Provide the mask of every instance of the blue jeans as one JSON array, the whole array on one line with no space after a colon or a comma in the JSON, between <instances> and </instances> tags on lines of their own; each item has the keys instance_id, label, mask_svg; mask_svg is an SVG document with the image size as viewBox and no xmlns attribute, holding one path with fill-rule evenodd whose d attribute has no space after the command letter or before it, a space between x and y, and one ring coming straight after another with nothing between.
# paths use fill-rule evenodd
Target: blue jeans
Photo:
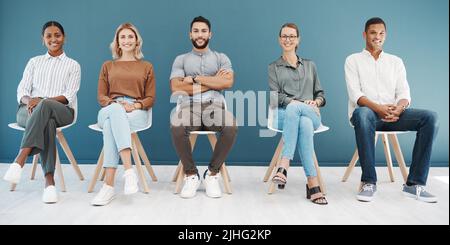
<instances>
[{"instance_id":1,"label":"blue jeans","mask_svg":"<svg viewBox=\"0 0 450 245\"><path fill-rule=\"evenodd\" d=\"M374 143L376 131L417 131L416 139L414 144L412 160L407 181L407 184L412 185L412 184L425 185L427 180L430 164L430 160L433 142L438 131L438 117L436 113L428 110L412 109L407 109L401 115L398 121L393 123L383 122L374 111L367 107L359 107L352 114L351 122L354 126L356 140L362 171L361 181L374 184L377 182L377 178L375 168L375 145Z\"/></svg>"},{"instance_id":2,"label":"blue jeans","mask_svg":"<svg viewBox=\"0 0 450 245\"><path fill-rule=\"evenodd\" d=\"M143 110L135 110L129 113L127 113L122 105L118 103L113 103L101 109L98 114L98 126L103 129L104 168L117 168L120 159L119 152L125 149L131 149L131 132L138 129L145 128L148 120L147 111ZM132 104L135 99L127 97L120 97L115 99L117 101L127 101Z\"/></svg>"},{"instance_id":3,"label":"blue jeans","mask_svg":"<svg viewBox=\"0 0 450 245\"><path fill-rule=\"evenodd\" d=\"M290 103L285 109L280 107L278 109L278 113L275 113L274 117L275 127L280 130L283 130L282 136L284 141L284 144L282 152L282 156L291 160L294 158L296 148L298 148L300 157L306 176L311 177L318 176L315 168L313 159L314 149L314 143L313 139L314 135L314 130L318 128L321 124L321 118L310 106L303 103Z\"/></svg>"}]
</instances>

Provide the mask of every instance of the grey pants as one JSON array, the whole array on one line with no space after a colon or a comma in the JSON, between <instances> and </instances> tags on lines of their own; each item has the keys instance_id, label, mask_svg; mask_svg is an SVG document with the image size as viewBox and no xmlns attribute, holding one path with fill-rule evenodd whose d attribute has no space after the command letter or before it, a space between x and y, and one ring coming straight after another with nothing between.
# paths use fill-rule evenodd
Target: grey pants
<instances>
[{"instance_id":1,"label":"grey pants","mask_svg":"<svg viewBox=\"0 0 450 245\"><path fill-rule=\"evenodd\" d=\"M17 121L18 125L25 128L21 144L21 148L32 148L30 155L40 154L41 156L42 168L45 175L54 173L56 160L56 129L59 127L65 126L73 122L74 116L74 110L63 104L57 101L49 99L44 99L34 109L31 115L28 114L27 105L21 104L17 113Z\"/></svg>"},{"instance_id":2,"label":"grey pants","mask_svg":"<svg viewBox=\"0 0 450 245\"><path fill-rule=\"evenodd\" d=\"M171 124L172 140L178 155L183 165L186 174L197 174L198 171L192 157L191 144L189 139L191 131L212 131L219 132L219 137L216 145L208 168L211 172L218 173L221 166L225 160L235 141L237 133L237 126L233 116L231 113L225 110L223 104L218 104L211 102L206 103L193 103L181 105L179 110L171 116Z\"/></svg>"}]
</instances>

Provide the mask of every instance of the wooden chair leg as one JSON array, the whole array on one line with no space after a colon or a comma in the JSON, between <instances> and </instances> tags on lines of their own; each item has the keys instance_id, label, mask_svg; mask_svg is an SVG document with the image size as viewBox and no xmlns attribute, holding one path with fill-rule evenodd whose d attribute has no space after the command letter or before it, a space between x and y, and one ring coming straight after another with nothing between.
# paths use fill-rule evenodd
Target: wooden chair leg
<instances>
[{"instance_id":1,"label":"wooden chair leg","mask_svg":"<svg viewBox=\"0 0 450 245\"><path fill-rule=\"evenodd\" d=\"M149 193L149 187L148 187L144 173L139 155L137 148L137 143L134 136L133 138L132 136L132 154L134 161L138 174L140 181L144 191L144 193Z\"/></svg>"},{"instance_id":2,"label":"wooden chair leg","mask_svg":"<svg viewBox=\"0 0 450 245\"><path fill-rule=\"evenodd\" d=\"M56 171L60 179L61 189L62 192L66 192L66 189L65 182L62 169L62 165L60 161L58 150L57 148L56 151L56 167L55 165Z\"/></svg>"},{"instance_id":3,"label":"wooden chair leg","mask_svg":"<svg viewBox=\"0 0 450 245\"><path fill-rule=\"evenodd\" d=\"M351 173L355 166L359 158L358 151L358 149L356 149L350 162L348 166L342 179L342 182L346 182ZM378 134L376 134L375 137L375 146L378 138Z\"/></svg>"},{"instance_id":4,"label":"wooden chair leg","mask_svg":"<svg viewBox=\"0 0 450 245\"><path fill-rule=\"evenodd\" d=\"M232 194L232 190L231 188L229 174L227 169L225 163L223 163L220 168L220 172L221 172L224 185L225 192L228 194Z\"/></svg>"},{"instance_id":5,"label":"wooden chair leg","mask_svg":"<svg viewBox=\"0 0 450 245\"><path fill-rule=\"evenodd\" d=\"M35 176L35 174L39 158L39 154L37 154L33 156L32 169L31 180L34 180ZM15 191L17 186L17 184L11 184L10 187L10 191Z\"/></svg>"},{"instance_id":6,"label":"wooden chair leg","mask_svg":"<svg viewBox=\"0 0 450 245\"><path fill-rule=\"evenodd\" d=\"M317 157L315 153L314 151L313 156L314 164L316 169L318 180L323 196L327 194L327 190L324 182L322 177L319 165Z\"/></svg>"},{"instance_id":7,"label":"wooden chair leg","mask_svg":"<svg viewBox=\"0 0 450 245\"><path fill-rule=\"evenodd\" d=\"M101 173L99 177L99 180L103 182L105 180L106 174L106 170L107 169L103 168L101 169Z\"/></svg>"},{"instance_id":8,"label":"wooden chair leg","mask_svg":"<svg viewBox=\"0 0 450 245\"><path fill-rule=\"evenodd\" d=\"M281 154L281 153L283 146L284 143L282 137L281 138L278 144L271 161L269 166L264 177L263 182L267 182L272 173L274 168L275 168L278 159Z\"/></svg>"},{"instance_id":9,"label":"wooden chair leg","mask_svg":"<svg viewBox=\"0 0 450 245\"><path fill-rule=\"evenodd\" d=\"M348 178L355 166L359 158L358 151L357 149L356 149L350 162L347 168L343 177L342 178L342 182L346 182Z\"/></svg>"},{"instance_id":10,"label":"wooden chair leg","mask_svg":"<svg viewBox=\"0 0 450 245\"><path fill-rule=\"evenodd\" d=\"M396 158L404 180L404 183L408 182L407 181L408 176L408 172L406 164L404 159L403 154L401 150L399 142L396 134L391 134L389 135L388 135L392 144L394 152Z\"/></svg>"},{"instance_id":11,"label":"wooden chair leg","mask_svg":"<svg viewBox=\"0 0 450 245\"><path fill-rule=\"evenodd\" d=\"M393 170L392 158L390 150L387 134L382 133L382 140L384 147L384 151L387 163L388 170L391 182L394 182L395 180Z\"/></svg>"},{"instance_id":12,"label":"wooden chair leg","mask_svg":"<svg viewBox=\"0 0 450 245\"><path fill-rule=\"evenodd\" d=\"M84 180L84 177L79 167L67 142L62 132L63 131L57 130L57 138L60 144L70 163L74 169L80 180Z\"/></svg>"},{"instance_id":13,"label":"wooden chair leg","mask_svg":"<svg viewBox=\"0 0 450 245\"><path fill-rule=\"evenodd\" d=\"M275 182L274 184L271 180L269 186L268 194L273 194L275 191ZM281 155L280 153L277 159L276 164L276 165L280 165L279 164L281 160ZM273 168L271 176L272 179L273 177L274 175L275 177L276 172L276 168Z\"/></svg>"},{"instance_id":14,"label":"wooden chair leg","mask_svg":"<svg viewBox=\"0 0 450 245\"><path fill-rule=\"evenodd\" d=\"M183 165L181 165L178 173L177 178L175 189L174 195L175 194L179 194L181 192L181 188L183 180L184 174L184 169Z\"/></svg>"},{"instance_id":15,"label":"wooden chair leg","mask_svg":"<svg viewBox=\"0 0 450 245\"><path fill-rule=\"evenodd\" d=\"M180 160L174 175L172 180L174 180L175 178L176 185L175 189L174 194L176 194L180 193L184 175L184 168L182 164L181 160ZM197 135L195 135L191 134L189 138L191 146L191 151L193 151L196 143L197 137Z\"/></svg>"},{"instance_id":16,"label":"wooden chair leg","mask_svg":"<svg viewBox=\"0 0 450 245\"><path fill-rule=\"evenodd\" d=\"M139 138L137 134L138 133L133 133L136 143L137 149L138 147L138 152L144 163L144 165L146 168L148 172L151 177L152 181L156 182L157 180L157 178L152 167L150 162Z\"/></svg>"},{"instance_id":17,"label":"wooden chair leg","mask_svg":"<svg viewBox=\"0 0 450 245\"><path fill-rule=\"evenodd\" d=\"M34 180L35 179L35 175L39 159L40 154L39 156L39 154L35 154L33 157L32 167L31 180Z\"/></svg>"},{"instance_id":18,"label":"wooden chair leg","mask_svg":"<svg viewBox=\"0 0 450 245\"><path fill-rule=\"evenodd\" d=\"M181 167L181 163L182 164L180 160L177 166L176 170L172 178L172 182L176 182L178 177L179 172Z\"/></svg>"},{"instance_id":19,"label":"wooden chair leg","mask_svg":"<svg viewBox=\"0 0 450 245\"><path fill-rule=\"evenodd\" d=\"M88 187L88 193L91 193L94 189L98 178L100 174L100 172L103 168L103 159L104 157L103 148L100 154L97 162L95 171L90 183Z\"/></svg>"}]
</instances>

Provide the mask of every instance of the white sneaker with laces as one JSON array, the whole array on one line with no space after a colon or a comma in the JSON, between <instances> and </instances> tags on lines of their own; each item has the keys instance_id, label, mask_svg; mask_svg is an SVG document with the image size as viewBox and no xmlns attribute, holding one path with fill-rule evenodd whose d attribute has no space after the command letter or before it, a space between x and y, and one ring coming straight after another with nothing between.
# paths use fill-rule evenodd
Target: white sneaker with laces
<instances>
[{"instance_id":1,"label":"white sneaker with laces","mask_svg":"<svg viewBox=\"0 0 450 245\"><path fill-rule=\"evenodd\" d=\"M213 198L220 198L222 195L222 193L219 182L219 178L220 176L218 172L215 176L214 174L214 176L207 173L209 171L207 170L204 175L204 184L206 191L207 196Z\"/></svg>"},{"instance_id":2,"label":"white sneaker with laces","mask_svg":"<svg viewBox=\"0 0 450 245\"><path fill-rule=\"evenodd\" d=\"M56 189L54 185L50 185L45 188L43 193L42 200L43 202L49 204L58 202L58 195Z\"/></svg>"},{"instance_id":3,"label":"white sneaker with laces","mask_svg":"<svg viewBox=\"0 0 450 245\"><path fill-rule=\"evenodd\" d=\"M199 188L201 182L198 175L196 174L195 174L191 176L186 176L184 180L185 182L181 192L180 195L183 198L191 198L195 196L198 188Z\"/></svg>"},{"instance_id":4,"label":"white sneaker with laces","mask_svg":"<svg viewBox=\"0 0 450 245\"><path fill-rule=\"evenodd\" d=\"M112 201L114 199L115 195L114 191L114 187L110 186L105 183L102 187L98 194L97 194L93 200L92 199L91 205L96 206L102 206L106 205Z\"/></svg>"},{"instance_id":5,"label":"white sneaker with laces","mask_svg":"<svg viewBox=\"0 0 450 245\"><path fill-rule=\"evenodd\" d=\"M15 162L11 164L10 165L8 169L3 178L4 180L14 184L18 184L20 182L22 171L23 173L23 168L17 163Z\"/></svg>"},{"instance_id":6,"label":"white sneaker with laces","mask_svg":"<svg viewBox=\"0 0 450 245\"><path fill-rule=\"evenodd\" d=\"M138 192L139 191L138 184L138 179L134 169L129 169L127 170L126 170L123 176L125 184L124 185L124 194L127 195L133 194Z\"/></svg>"}]
</instances>

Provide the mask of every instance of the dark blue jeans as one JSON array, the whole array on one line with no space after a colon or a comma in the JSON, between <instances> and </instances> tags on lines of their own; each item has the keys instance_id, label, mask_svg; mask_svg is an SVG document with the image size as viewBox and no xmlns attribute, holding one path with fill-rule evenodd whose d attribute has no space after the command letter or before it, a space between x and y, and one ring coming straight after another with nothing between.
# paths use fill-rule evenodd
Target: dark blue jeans
<instances>
[{"instance_id":1,"label":"dark blue jeans","mask_svg":"<svg viewBox=\"0 0 450 245\"><path fill-rule=\"evenodd\" d=\"M438 117L436 113L428 110L414 109L407 109L401 115L398 121L390 123L382 121L374 111L367 107L359 107L352 114L351 122L354 126L356 140L362 171L361 181L368 183L376 184L377 178L375 168L375 145L374 143L376 131L417 131L412 157L412 160L407 181L407 184L412 184L425 185L427 180L430 164L430 160L433 142L438 131Z\"/></svg>"}]
</instances>

